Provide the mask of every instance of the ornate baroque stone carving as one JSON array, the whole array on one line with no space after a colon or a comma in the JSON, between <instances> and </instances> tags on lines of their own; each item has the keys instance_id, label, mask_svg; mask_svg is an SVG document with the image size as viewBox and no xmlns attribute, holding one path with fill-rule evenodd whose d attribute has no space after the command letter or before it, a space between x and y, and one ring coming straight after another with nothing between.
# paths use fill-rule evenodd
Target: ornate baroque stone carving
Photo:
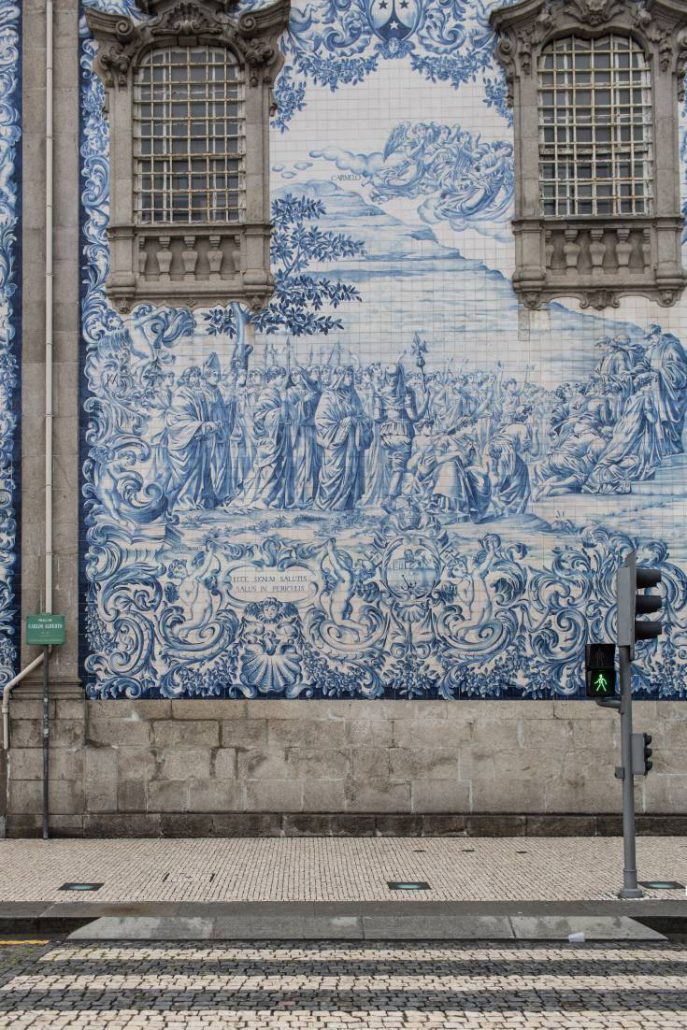
<instances>
[{"instance_id":1,"label":"ornate baroque stone carving","mask_svg":"<svg viewBox=\"0 0 687 1030\"><path fill-rule=\"evenodd\" d=\"M677 302L687 282L681 259L680 163L678 137L678 102L685 98L684 81L687 68L687 0L524 0L492 12L490 22L497 35L496 54L506 74L509 103L514 109L516 180L514 230L516 249L516 268L512 284L526 306L536 307L558 296L576 296L584 307L616 307L624 294L642 294L665 306ZM601 216L564 219L544 218L539 193L537 60L542 48L555 39L570 35L596 37L612 32L631 36L646 52L652 77L654 153L664 159L654 162L654 209L650 217L616 218Z\"/></svg>"},{"instance_id":2,"label":"ornate baroque stone carving","mask_svg":"<svg viewBox=\"0 0 687 1030\"><path fill-rule=\"evenodd\" d=\"M678 0L648 0L647 5L619 0L522 0L522 2L493 12L490 21L499 38L495 53L505 69L512 97L512 81L520 73L531 75L533 65L532 55L544 42L569 30L592 29L629 31L659 54L661 70L666 72L676 63L677 78L683 78L687 64L687 4ZM684 85L680 82L677 89L682 90Z\"/></svg>"},{"instance_id":3,"label":"ornate baroque stone carving","mask_svg":"<svg viewBox=\"0 0 687 1030\"><path fill-rule=\"evenodd\" d=\"M236 6L234 0L228 5L205 0L150 0L141 7L152 16L146 21L135 23L127 16L105 14L89 8L86 13L87 22L94 36L101 44L95 66L108 87L128 88L128 70L151 48L174 45L225 45L272 81L283 64L283 57L277 44L278 37L288 24L290 0L281 0L267 7L245 14L234 23L220 11ZM252 86L258 86L261 77L254 73L250 79Z\"/></svg>"},{"instance_id":4,"label":"ornate baroque stone carving","mask_svg":"<svg viewBox=\"0 0 687 1030\"><path fill-rule=\"evenodd\" d=\"M611 290L591 290L581 294L580 305L583 309L590 307L601 310L607 307L611 307L615 308L619 307L619 299L616 293Z\"/></svg>"},{"instance_id":5,"label":"ornate baroque stone carving","mask_svg":"<svg viewBox=\"0 0 687 1030\"><path fill-rule=\"evenodd\" d=\"M232 15L239 0L138 0L144 16L140 21L87 8L86 21L99 46L94 65L106 88L111 137L111 263L108 292L115 305L125 311L141 301L194 307L242 301L256 309L266 304L274 286L269 269L268 121L273 105L272 86L283 62L278 40L288 24L291 0L281 0L237 17ZM243 224L137 225L133 215L133 80L136 66L153 49L188 46L226 47L236 57L245 81L247 175L246 218Z\"/></svg>"}]
</instances>

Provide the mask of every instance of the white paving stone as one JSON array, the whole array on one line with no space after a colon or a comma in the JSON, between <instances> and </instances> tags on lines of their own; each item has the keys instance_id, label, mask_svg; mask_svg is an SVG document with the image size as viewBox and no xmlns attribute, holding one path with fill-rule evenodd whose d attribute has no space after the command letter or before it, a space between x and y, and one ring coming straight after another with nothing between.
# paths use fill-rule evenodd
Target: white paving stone
<instances>
[{"instance_id":1,"label":"white paving stone","mask_svg":"<svg viewBox=\"0 0 687 1030\"><path fill-rule=\"evenodd\" d=\"M445 900L614 900L622 880L622 839L616 838L290 838L86 840L0 840L0 901L118 902L161 901L298 901ZM639 837L637 843L639 878L687 881L687 843L683 837ZM91 894L63 892L58 889L66 881L103 881L103 889ZM403 892L388 890L387 880L428 880L431 891ZM665 899L684 899L685 891L656 891L648 895Z\"/></svg>"}]
</instances>

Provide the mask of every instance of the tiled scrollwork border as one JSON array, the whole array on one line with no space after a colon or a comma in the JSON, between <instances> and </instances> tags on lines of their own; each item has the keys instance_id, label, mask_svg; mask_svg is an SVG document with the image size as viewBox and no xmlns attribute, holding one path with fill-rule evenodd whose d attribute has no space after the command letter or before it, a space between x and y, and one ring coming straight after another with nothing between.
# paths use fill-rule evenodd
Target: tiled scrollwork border
<instances>
[{"instance_id":1,"label":"tiled scrollwork border","mask_svg":"<svg viewBox=\"0 0 687 1030\"><path fill-rule=\"evenodd\" d=\"M20 408L21 296L21 165L22 15L20 3L7 0L0 5L0 690L16 673L19 648L20 446L19 416Z\"/></svg>"}]
</instances>

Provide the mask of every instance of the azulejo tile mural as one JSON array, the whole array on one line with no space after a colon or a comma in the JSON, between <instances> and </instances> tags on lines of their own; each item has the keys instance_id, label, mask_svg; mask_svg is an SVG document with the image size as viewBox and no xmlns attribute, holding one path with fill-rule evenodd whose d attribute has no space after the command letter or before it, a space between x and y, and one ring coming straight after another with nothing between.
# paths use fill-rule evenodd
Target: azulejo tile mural
<instances>
[{"instance_id":1,"label":"azulejo tile mural","mask_svg":"<svg viewBox=\"0 0 687 1030\"><path fill-rule=\"evenodd\" d=\"M20 181L21 89L21 8L19 3L3 2L0 6L0 690L15 675L18 650L18 574L19 434L18 430L19 388L18 362L21 326L19 255Z\"/></svg>"},{"instance_id":2,"label":"azulejo tile mural","mask_svg":"<svg viewBox=\"0 0 687 1030\"><path fill-rule=\"evenodd\" d=\"M687 403L687 357L681 341L685 308L658 313L648 300L625 302L606 319L554 303L541 313L520 311L511 288L512 132L488 26L489 4L317 0L295 8L277 91L280 109L271 127L274 299L253 317L236 306L200 311L140 307L121 317L107 303L108 142L101 85L90 69L95 47L84 26L82 49L83 406L82 663L90 697L365 698L549 698L581 695L584 642L613 638L615 570L629 548L663 569L667 598L666 634L645 647L635 682L639 695L670 698L686 696L687 618L684 422ZM136 15L135 3L90 2L91 7Z\"/></svg>"}]
</instances>

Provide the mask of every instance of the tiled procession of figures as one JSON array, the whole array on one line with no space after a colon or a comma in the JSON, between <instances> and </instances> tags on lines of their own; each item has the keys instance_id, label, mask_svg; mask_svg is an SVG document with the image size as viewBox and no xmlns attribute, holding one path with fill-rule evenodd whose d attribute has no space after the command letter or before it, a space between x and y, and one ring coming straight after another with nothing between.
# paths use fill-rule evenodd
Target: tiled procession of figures
<instances>
[{"instance_id":1,"label":"tiled procession of figures","mask_svg":"<svg viewBox=\"0 0 687 1030\"><path fill-rule=\"evenodd\" d=\"M201 365L187 366L176 375L153 365L130 369L130 350L121 342L115 382L139 393L149 411L159 413L159 427L152 444L149 491L160 490L160 508L170 513L222 507L229 511L248 509L312 510L324 513L367 509L394 512L400 503L455 520L482 520L527 512L531 500L572 492L611 494L631 492L632 483L652 478L665 457L681 453L687 398L687 355L677 337L652 324L642 345L625 336L597 340L599 360L588 380L563 383L553 391L492 371L425 371L427 343L415 334L409 362L365 364L341 363L341 348L331 348L326 364L296 362L290 340L280 355L274 345L266 345L261 367L250 367L251 346L237 342L226 370L214 350Z\"/></svg>"}]
</instances>

